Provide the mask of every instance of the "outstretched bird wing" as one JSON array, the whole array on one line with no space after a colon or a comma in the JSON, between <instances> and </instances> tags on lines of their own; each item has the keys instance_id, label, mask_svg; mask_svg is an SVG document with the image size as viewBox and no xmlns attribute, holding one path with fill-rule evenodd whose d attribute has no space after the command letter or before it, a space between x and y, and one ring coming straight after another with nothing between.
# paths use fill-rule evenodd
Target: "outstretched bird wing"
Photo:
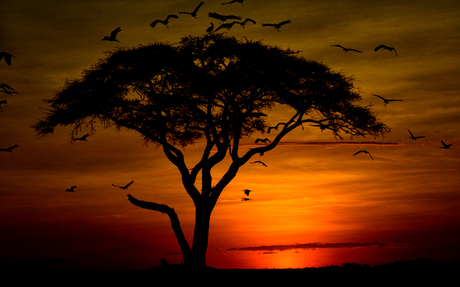
<instances>
[{"instance_id":1,"label":"outstretched bird wing","mask_svg":"<svg viewBox=\"0 0 460 287\"><path fill-rule=\"evenodd\" d=\"M168 15L165 21L167 21L171 18L178 19L178 16L173 14L169 15Z\"/></svg>"},{"instance_id":2,"label":"outstretched bird wing","mask_svg":"<svg viewBox=\"0 0 460 287\"><path fill-rule=\"evenodd\" d=\"M204 3L202 0L194 10L193 12L192 10L192 14L196 14L200 8Z\"/></svg>"},{"instance_id":3,"label":"outstretched bird wing","mask_svg":"<svg viewBox=\"0 0 460 287\"><path fill-rule=\"evenodd\" d=\"M251 162L251 164L259 163L265 166L266 168L267 166L264 162L260 161L253 161L255 162Z\"/></svg>"},{"instance_id":4,"label":"outstretched bird wing","mask_svg":"<svg viewBox=\"0 0 460 287\"><path fill-rule=\"evenodd\" d=\"M369 155L370 156L372 160L374 160L371 154L366 150L361 150L359 151L354 154L355 156L360 153L364 153Z\"/></svg>"},{"instance_id":5,"label":"outstretched bird wing","mask_svg":"<svg viewBox=\"0 0 460 287\"><path fill-rule=\"evenodd\" d=\"M277 24L279 26L285 25L286 24L291 23L291 20L285 20L287 21L283 21Z\"/></svg>"},{"instance_id":6,"label":"outstretched bird wing","mask_svg":"<svg viewBox=\"0 0 460 287\"><path fill-rule=\"evenodd\" d=\"M374 51L377 51L381 49L385 49L391 52L392 51L394 51L397 57L397 53L395 48L394 47L390 47L382 44L383 45L380 45L374 48Z\"/></svg>"},{"instance_id":7,"label":"outstretched bird wing","mask_svg":"<svg viewBox=\"0 0 460 287\"><path fill-rule=\"evenodd\" d=\"M223 21L227 20L226 19L224 16L214 12L209 12L208 15L209 17L217 19Z\"/></svg>"},{"instance_id":8,"label":"outstretched bird wing","mask_svg":"<svg viewBox=\"0 0 460 287\"><path fill-rule=\"evenodd\" d=\"M372 95L377 97L385 101L386 99L378 95L374 94L372 94Z\"/></svg>"},{"instance_id":9,"label":"outstretched bird wing","mask_svg":"<svg viewBox=\"0 0 460 287\"><path fill-rule=\"evenodd\" d=\"M133 180L125 186L123 187L127 188L132 184L134 183L134 180Z\"/></svg>"},{"instance_id":10,"label":"outstretched bird wing","mask_svg":"<svg viewBox=\"0 0 460 287\"><path fill-rule=\"evenodd\" d=\"M121 29L122 28L118 27L112 31L110 37L110 38L115 39L117 35L121 30Z\"/></svg>"},{"instance_id":11,"label":"outstretched bird wing","mask_svg":"<svg viewBox=\"0 0 460 287\"><path fill-rule=\"evenodd\" d=\"M446 144L445 141L444 143L442 139L441 142L443 146L442 148L444 148L448 149L452 144Z\"/></svg>"},{"instance_id":12,"label":"outstretched bird wing","mask_svg":"<svg viewBox=\"0 0 460 287\"><path fill-rule=\"evenodd\" d=\"M248 18L247 17L243 23L248 22L253 22L251 23L256 24L256 21L252 19Z\"/></svg>"},{"instance_id":13,"label":"outstretched bird wing","mask_svg":"<svg viewBox=\"0 0 460 287\"><path fill-rule=\"evenodd\" d=\"M18 144L16 144L14 145L9 147L5 149L1 148L0 147L0 151L3 151L12 152L13 149L18 147Z\"/></svg>"},{"instance_id":14,"label":"outstretched bird wing","mask_svg":"<svg viewBox=\"0 0 460 287\"><path fill-rule=\"evenodd\" d=\"M6 62L8 66L11 66L11 61L14 56L6 52L2 52L4 51L0 52L0 61L4 58L5 58L5 62Z\"/></svg>"},{"instance_id":15,"label":"outstretched bird wing","mask_svg":"<svg viewBox=\"0 0 460 287\"><path fill-rule=\"evenodd\" d=\"M156 25L157 24L160 22L164 22L161 20L157 20L153 21L150 25L150 27L154 28Z\"/></svg>"}]
</instances>

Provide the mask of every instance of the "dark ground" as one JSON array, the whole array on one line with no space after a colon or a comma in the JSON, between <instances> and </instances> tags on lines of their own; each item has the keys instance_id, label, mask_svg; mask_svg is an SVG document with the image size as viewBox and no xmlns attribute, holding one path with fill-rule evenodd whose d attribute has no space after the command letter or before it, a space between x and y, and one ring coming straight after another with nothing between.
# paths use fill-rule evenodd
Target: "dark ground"
<instances>
[{"instance_id":1,"label":"dark ground","mask_svg":"<svg viewBox=\"0 0 460 287\"><path fill-rule=\"evenodd\" d=\"M0 270L4 282L15 283L3 286L18 286L18 284L45 283L52 286L73 285L101 285L124 284L144 286L163 286L167 285L174 286L189 285L193 283L202 283L206 286L223 286L223 284L236 284L244 286L265 284L281 286L300 286L315 285L330 286L338 284L349 283L361 286L381 286L385 285L398 286L413 286L423 283L423 287L428 284L438 286L457 286L460 273L460 260L453 262L439 262L426 259L400 262L371 267L354 263L347 263L340 266L332 266L316 268L290 269L221 269L209 268L197 270L191 270L182 265L169 265L145 270L125 271L45 271L35 272L28 270Z\"/></svg>"}]
</instances>

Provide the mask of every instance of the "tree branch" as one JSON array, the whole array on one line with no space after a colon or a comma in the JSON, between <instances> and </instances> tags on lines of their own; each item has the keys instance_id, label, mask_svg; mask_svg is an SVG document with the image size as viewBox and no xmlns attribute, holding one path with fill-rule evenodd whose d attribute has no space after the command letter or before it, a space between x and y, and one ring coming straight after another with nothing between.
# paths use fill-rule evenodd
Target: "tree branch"
<instances>
[{"instance_id":1,"label":"tree branch","mask_svg":"<svg viewBox=\"0 0 460 287\"><path fill-rule=\"evenodd\" d=\"M184 261L189 255L191 250L189 245L184 235L177 215L173 208L163 204L158 204L158 203L142 201L135 198L132 195L128 194L128 200L134 205L146 209L156 211L167 214L170 219L172 228L178 241L184 257Z\"/></svg>"}]
</instances>

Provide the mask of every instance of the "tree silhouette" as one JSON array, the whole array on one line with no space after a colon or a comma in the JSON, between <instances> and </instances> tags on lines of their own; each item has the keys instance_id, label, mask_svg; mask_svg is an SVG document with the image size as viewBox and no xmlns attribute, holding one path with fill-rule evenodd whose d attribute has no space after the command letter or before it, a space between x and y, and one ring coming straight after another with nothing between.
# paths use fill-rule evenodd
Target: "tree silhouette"
<instances>
[{"instance_id":1,"label":"tree silhouette","mask_svg":"<svg viewBox=\"0 0 460 287\"><path fill-rule=\"evenodd\" d=\"M236 175L239 169L255 155L262 154L275 148L283 137L304 123L327 125L336 137L342 138L342 134L357 136L371 135L375 137L389 132L389 128L378 120L369 107L360 105L361 97L354 87L351 79L318 62L304 59L297 52L263 44L259 41L241 40L216 34L199 37L184 37L177 43L156 43L129 49L121 47L107 53L106 58L84 71L82 77L69 81L49 99L44 101L51 106L47 115L33 126L40 136L51 134L57 126L73 126L72 137L84 126L92 127L97 121L107 127L124 128L138 131L146 141L157 144L180 172L184 188L193 201L195 208L195 226L193 240L190 245L182 231L178 217L173 208L162 204L141 201L128 194L129 201L139 207L166 213L169 217L183 255L184 263L193 266L205 266L210 217L221 193ZM266 120L268 111L279 104L291 107L293 112L276 135L272 133L271 143L240 152L241 140L259 132L264 133L269 126ZM205 142L201 159L192 167L187 166L181 148L200 141ZM228 157L232 160L224 175L218 179L212 179L211 169ZM201 172L201 187L196 186L196 179Z\"/></svg>"}]
</instances>

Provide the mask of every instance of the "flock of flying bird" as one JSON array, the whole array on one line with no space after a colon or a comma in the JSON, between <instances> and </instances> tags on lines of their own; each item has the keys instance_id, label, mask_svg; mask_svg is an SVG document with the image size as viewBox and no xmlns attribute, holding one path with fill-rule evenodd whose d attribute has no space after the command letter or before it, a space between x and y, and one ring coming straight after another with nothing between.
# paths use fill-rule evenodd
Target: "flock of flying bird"
<instances>
[{"instance_id":1,"label":"flock of flying bird","mask_svg":"<svg viewBox=\"0 0 460 287\"><path fill-rule=\"evenodd\" d=\"M12 87L7 84L3 83L0 83L0 92L1 92L10 96L11 96L18 93ZM0 54L0 61L4 60L8 66L11 66L12 60L15 56L7 52L1 51ZM0 100L0 112L3 112L1 105L6 104L7 102L7 100Z\"/></svg>"},{"instance_id":2,"label":"flock of flying bird","mask_svg":"<svg viewBox=\"0 0 460 287\"><path fill-rule=\"evenodd\" d=\"M129 183L123 186L116 185L112 184L112 186L117 187L124 190L128 189L128 187L134 183L134 180L131 180ZM71 187L66 189L65 192L75 192L75 188L77 188L77 186L71 186Z\"/></svg>"},{"instance_id":3,"label":"flock of flying bird","mask_svg":"<svg viewBox=\"0 0 460 287\"><path fill-rule=\"evenodd\" d=\"M222 29L227 29L228 32L234 25L239 25L244 29L247 23L256 24L256 21L250 18L246 18L243 22L242 17L234 15L224 15L217 13L213 12L209 12L208 16L219 21L219 24L216 28L213 22L211 22L209 27L206 30L207 33L213 33L218 31ZM150 23L150 27L153 28L157 27L158 24L161 24L168 28L171 19L177 19L180 17L175 14L169 14L163 19L158 19ZM120 42L117 38L117 34L122 30L119 26L111 32L110 36L104 36L100 41L111 41ZM278 31L283 26L291 22L291 20L287 20L277 23L264 23L260 25L263 27L274 27ZM194 18L197 18L198 13L200 9L204 3L204 1L201 1L192 12L178 12L178 14L184 14L189 15ZM226 5L236 3L238 3L244 6L244 0L235 0L227 2L221 4ZM227 20L235 20L228 23Z\"/></svg>"},{"instance_id":4,"label":"flock of flying bird","mask_svg":"<svg viewBox=\"0 0 460 287\"><path fill-rule=\"evenodd\" d=\"M240 25L243 29L247 23L257 24L255 20L248 18L241 22L242 17L234 15L223 15L213 12L208 12L209 17L220 21L216 29L213 22L206 30L207 33L213 33L223 29L229 30L235 25ZM150 27L155 28L158 24L162 24L169 29L169 21L172 19L178 19L179 15L171 14L164 19L157 19L151 23ZM110 36L105 36L100 41L112 41L119 42L117 36L121 29L119 26L111 32ZM0 83L0 92L4 93L11 96L18 93L12 87L4 83ZM291 19L277 23L265 23L260 25L263 27L273 27L278 31L284 25L291 23ZM3 58L7 65L11 67L11 61L15 56L3 51L0 54L0 62ZM186 14L196 19L198 12L205 2L201 1L192 12L179 12L179 14ZM375 52L383 49L392 52L397 56L396 49L382 44L374 48ZM362 51L355 49L343 47L342 45L331 45L331 47L337 47L342 49L345 53L352 52L362 53ZM372 93L372 95L379 98L384 102L384 106L394 101L403 101L400 99L388 99ZM18 143L7 148L0 148L0 151L9 152L13 153L13 149L18 148ZM244 0L233 0L221 4L224 5L238 3L244 6ZM280 125L285 125L285 123L279 123L276 125L268 128L267 133L271 133L272 130L278 130ZM72 138L72 141L87 141L88 133L78 138ZM374 159L370 152L366 150L359 150L353 156L363 153L369 155L372 160ZM260 142L267 144L272 142L267 138L263 139L257 138L255 142L257 144ZM451 144L447 144L441 140L441 149L451 149ZM133 180L124 186L112 185L121 189L125 190L134 182ZM414 136L409 129L410 139L415 140L423 138L426 136ZM66 192L75 192L76 185L66 189ZM263 162L259 160L249 164L261 164L266 167L268 166ZM243 191L247 197L252 191L244 188ZM0 102L0 112L1 110L1 105L7 103L6 99ZM323 130L329 127L322 125L317 125ZM246 201L252 200L246 197L241 200ZM227 24L226 20L235 20Z\"/></svg>"}]
</instances>

